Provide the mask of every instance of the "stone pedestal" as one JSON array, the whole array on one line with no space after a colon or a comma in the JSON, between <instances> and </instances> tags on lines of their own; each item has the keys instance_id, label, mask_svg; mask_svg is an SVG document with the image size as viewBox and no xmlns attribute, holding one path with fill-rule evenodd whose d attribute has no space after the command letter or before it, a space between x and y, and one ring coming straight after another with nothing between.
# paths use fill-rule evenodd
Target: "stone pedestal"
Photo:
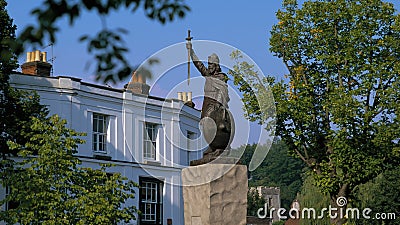
<instances>
[{"instance_id":1,"label":"stone pedestal","mask_svg":"<svg viewBox=\"0 0 400 225\"><path fill-rule=\"evenodd\" d=\"M182 172L182 177L184 204L184 213L185 225L246 225L247 197L248 184L247 175L247 169L245 165L223 164L206 164L198 166L185 168Z\"/></svg>"}]
</instances>

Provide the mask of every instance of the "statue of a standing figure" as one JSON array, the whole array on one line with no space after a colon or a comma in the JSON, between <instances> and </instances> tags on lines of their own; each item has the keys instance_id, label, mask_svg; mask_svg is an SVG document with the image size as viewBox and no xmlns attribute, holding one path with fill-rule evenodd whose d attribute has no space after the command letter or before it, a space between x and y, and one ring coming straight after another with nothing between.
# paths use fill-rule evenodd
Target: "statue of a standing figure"
<instances>
[{"instance_id":1,"label":"statue of a standing figure","mask_svg":"<svg viewBox=\"0 0 400 225\"><path fill-rule=\"evenodd\" d=\"M214 53L208 57L208 66L206 67L199 59L196 55L192 47L192 44L189 39L186 45L193 63L201 74L206 80L204 88L204 97L201 114L201 127L205 139L209 145L208 149L204 153L203 158L192 164L201 164L209 162L215 159L223 152L230 149L230 145L232 141L234 133L234 126L232 114L229 111L228 105L229 99L227 82L228 78L226 74L222 72L219 63L219 57Z\"/></svg>"}]
</instances>

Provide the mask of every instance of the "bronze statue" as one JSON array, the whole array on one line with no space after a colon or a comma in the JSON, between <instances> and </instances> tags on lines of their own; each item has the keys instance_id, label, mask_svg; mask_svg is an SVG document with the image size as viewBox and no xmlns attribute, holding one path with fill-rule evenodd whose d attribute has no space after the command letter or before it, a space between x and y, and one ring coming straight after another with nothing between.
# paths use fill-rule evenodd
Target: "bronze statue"
<instances>
[{"instance_id":1,"label":"bronze statue","mask_svg":"<svg viewBox=\"0 0 400 225\"><path fill-rule=\"evenodd\" d=\"M204 153L203 158L194 162L191 162L191 165L203 164L211 161L215 159L223 152L230 149L230 145L232 141L234 133L233 118L228 106L229 99L227 82L228 78L226 74L222 72L219 63L219 57L214 53L208 57L208 68L203 64L196 55L192 47L191 38L190 36L186 39L187 41L186 46L194 65L206 80L204 90L204 97L201 114L201 127L204 136L208 144L208 148Z\"/></svg>"}]
</instances>

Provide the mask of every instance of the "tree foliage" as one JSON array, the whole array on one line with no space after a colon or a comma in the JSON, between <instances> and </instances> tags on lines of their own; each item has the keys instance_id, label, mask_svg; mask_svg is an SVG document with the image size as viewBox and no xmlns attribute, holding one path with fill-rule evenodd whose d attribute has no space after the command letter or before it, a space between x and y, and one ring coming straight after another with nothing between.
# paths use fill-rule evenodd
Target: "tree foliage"
<instances>
[{"instance_id":1,"label":"tree foliage","mask_svg":"<svg viewBox=\"0 0 400 225\"><path fill-rule=\"evenodd\" d=\"M283 61L288 71L286 79L278 82L266 79L270 84L275 99L277 116L276 125L277 134L284 140L292 153L300 158L310 167L316 183L325 193L329 193L333 201L339 196L351 196L353 189L373 178L383 171L387 165L399 163L400 147L398 142L400 134L399 112L400 82L399 76L400 68L400 17L395 12L393 4L378 0L305 1L300 7L295 0L284 0L282 9L277 12L278 23L271 30L270 50ZM244 104L251 107L249 118L257 120L261 113L257 105L250 104L250 98L243 98Z\"/></svg>"},{"instance_id":2,"label":"tree foliage","mask_svg":"<svg viewBox=\"0 0 400 225\"><path fill-rule=\"evenodd\" d=\"M311 208L315 209L316 214L315 215L315 219L312 215L308 219L306 214L305 218L301 218L300 224L305 225L313 224L324 225L331 225L328 212L326 210L322 218L317 217L321 217L321 213L323 208L328 208L330 203L330 196L326 194L322 193L321 188L315 186L315 181L313 176L306 176L300 193L298 196L298 201L300 205L300 214L302 209L307 208Z\"/></svg>"},{"instance_id":3,"label":"tree foliage","mask_svg":"<svg viewBox=\"0 0 400 225\"><path fill-rule=\"evenodd\" d=\"M251 189L251 187L248 191L247 196L247 216L258 216L257 213L260 208L264 208L265 203L265 199L261 196L259 194L257 190L255 189Z\"/></svg>"},{"instance_id":4,"label":"tree foliage","mask_svg":"<svg viewBox=\"0 0 400 225\"><path fill-rule=\"evenodd\" d=\"M285 221L281 220L282 221L277 221L272 223L272 225L284 225L285 223Z\"/></svg>"},{"instance_id":5,"label":"tree foliage","mask_svg":"<svg viewBox=\"0 0 400 225\"><path fill-rule=\"evenodd\" d=\"M16 208L0 212L0 219L11 224L19 223L24 224L116 224L120 222L129 222L135 218L136 210L135 206L124 206L126 200L134 198L134 189L137 185L123 177L119 173L107 174L105 165L98 169L85 168L80 165L81 161L74 155L79 144L84 142L78 138L81 134L65 127L66 122L55 115L45 120L41 120L33 117L32 132L28 142L23 145L13 142L8 143L12 149L19 152L19 158L2 161L5 169L1 171L2 183L3 187L8 187L11 191L0 204L4 204L10 201L19 203Z\"/></svg>"},{"instance_id":6,"label":"tree foliage","mask_svg":"<svg viewBox=\"0 0 400 225\"><path fill-rule=\"evenodd\" d=\"M146 17L164 24L177 18L183 18L190 9L182 0L109 0L103 1L81 0L77 1L59 0L43 0L40 7L33 9L32 14L36 21L34 25L30 25L25 28L19 37L19 43L23 45L30 45L34 44L42 46L48 41L55 44L57 40L57 34L60 30L57 26L57 22L64 18L68 19L70 26L74 25L76 21L85 11L97 13L102 22L103 26L98 33L92 36L84 33L79 40L87 43L87 51L94 56L96 64L96 79L105 82L109 81L116 82L131 75L133 69L125 55L128 51L122 37L127 31L122 28L113 29L108 27L106 23L106 16L113 12L124 8L136 13L139 9L143 9ZM24 48L18 48L20 53Z\"/></svg>"},{"instance_id":7,"label":"tree foliage","mask_svg":"<svg viewBox=\"0 0 400 225\"><path fill-rule=\"evenodd\" d=\"M399 146L397 140L399 136L399 77L400 66L399 57L400 25L399 16L394 14L393 5L379 0L341 0L339 1L306 1L300 9L294 1L284 1L284 10L277 12L279 23L273 28L271 40L271 51L283 60L289 71L289 84L277 83L273 85L275 98L278 106L278 131L293 151L307 163L318 174L317 181L322 188L329 193L336 193L346 184L349 191L358 184L366 182L378 174L386 163L390 163L394 156L398 156Z\"/></svg>"},{"instance_id":8,"label":"tree foliage","mask_svg":"<svg viewBox=\"0 0 400 225\"><path fill-rule=\"evenodd\" d=\"M2 85L6 84L8 80L8 76L11 72L13 70L17 68L17 59L16 55L12 52L12 42L15 41L15 33L16 27L13 23L13 20L9 17L8 13L5 8L7 6L7 2L4 0L0 0L0 45L1 49L0 50L1 59L0 57L0 84Z\"/></svg>"},{"instance_id":9,"label":"tree foliage","mask_svg":"<svg viewBox=\"0 0 400 225\"><path fill-rule=\"evenodd\" d=\"M15 154L17 153L10 150L6 142L11 140L21 144L25 143L27 140L27 135L30 131L30 126L32 122L30 118L32 116L39 118L43 118L47 116L47 111L45 106L41 105L39 97L33 93L17 90L11 87L9 83L9 75L11 74L12 70L17 68L17 59L16 55L13 51L13 41L15 41L15 33L16 27L13 23L13 21L9 16L5 8L7 4L4 0L0 0L0 43L1 47L0 70L0 112L1 116L0 123L0 153L3 158L10 154Z\"/></svg>"},{"instance_id":10,"label":"tree foliage","mask_svg":"<svg viewBox=\"0 0 400 225\"><path fill-rule=\"evenodd\" d=\"M375 225L383 224L388 225L400 225L400 204L399 200L400 196L400 169L398 166L395 168L393 168L384 172L374 179L363 185L358 188L356 192L356 206L361 209L368 208L372 210L371 216L379 212L381 217L386 219L378 219L374 220L368 219L354 220L355 224L366 225L368 224ZM391 215L388 213L395 213L395 218ZM385 213L385 217L381 215Z\"/></svg>"},{"instance_id":11,"label":"tree foliage","mask_svg":"<svg viewBox=\"0 0 400 225\"><path fill-rule=\"evenodd\" d=\"M284 208L290 208L290 205L295 198L297 193L299 192L302 185L302 179L301 175L303 171L304 165L301 160L288 155L288 150L286 145L282 141L276 140L272 145L267 156L261 164L256 170L249 172L250 179L249 184L250 187L264 186L269 187L279 187L281 195L281 203ZM243 164L248 166L254 153L256 146L254 143L253 145L241 146L241 148L245 148L244 152L240 160Z\"/></svg>"}]
</instances>

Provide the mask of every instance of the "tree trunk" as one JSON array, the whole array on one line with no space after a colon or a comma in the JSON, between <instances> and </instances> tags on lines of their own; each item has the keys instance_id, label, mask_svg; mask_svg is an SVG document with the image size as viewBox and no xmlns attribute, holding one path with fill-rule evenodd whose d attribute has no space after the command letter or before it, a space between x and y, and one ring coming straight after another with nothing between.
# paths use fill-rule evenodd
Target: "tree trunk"
<instances>
[{"instance_id":1,"label":"tree trunk","mask_svg":"<svg viewBox=\"0 0 400 225\"><path fill-rule=\"evenodd\" d=\"M342 225L346 223L347 219L345 218L347 206L347 198L348 184L345 184L341 186L337 195L332 195L331 198L331 203L330 203L332 210L330 217L330 221L332 225Z\"/></svg>"}]
</instances>

